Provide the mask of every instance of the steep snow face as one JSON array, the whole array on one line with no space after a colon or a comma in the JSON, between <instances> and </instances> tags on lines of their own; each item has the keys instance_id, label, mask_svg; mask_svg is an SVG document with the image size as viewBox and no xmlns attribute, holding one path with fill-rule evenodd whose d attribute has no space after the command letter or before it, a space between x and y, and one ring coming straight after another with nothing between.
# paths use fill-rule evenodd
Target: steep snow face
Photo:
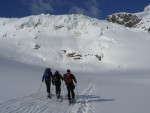
<instances>
[{"instance_id":1,"label":"steep snow face","mask_svg":"<svg viewBox=\"0 0 150 113\"><path fill-rule=\"evenodd\" d=\"M38 65L46 67L50 67L54 68L56 67L60 69L72 68L78 70L89 70L87 71L96 70L101 70L112 67L117 67L125 63L127 64L135 58L128 58L125 56L132 56L133 54L137 54L139 60L140 56L139 53L134 45L138 45L145 40L141 37L150 37L146 32L139 33L134 31L136 30L126 28L122 26L95 19L82 15L60 15L56 16L52 15L38 15L36 16L32 16L19 19L15 18L13 19L1 18L0 21L1 28L0 29L0 56L4 58L10 59L16 61L34 65ZM149 42L145 43L145 48L149 47ZM140 42L135 42L136 38L139 38ZM140 54L143 52L141 47L139 50L142 51ZM127 47L122 45L126 45L130 45Z\"/></svg>"},{"instance_id":2,"label":"steep snow face","mask_svg":"<svg viewBox=\"0 0 150 113\"><path fill-rule=\"evenodd\" d=\"M95 62L95 65L99 64L103 57L104 57L103 50L108 47L114 43L111 38L107 37L102 37L103 33L103 30L108 28L109 24L105 21L101 21L82 15L62 15L58 16L48 15L39 15L37 16L32 16L19 19L0 19L0 23L2 27L0 29L0 44L1 56L17 61L27 63L49 66L49 65L54 66L59 65L65 68L65 65L69 66L81 64L81 66L77 66L81 69L83 63L84 64L92 62ZM39 60L39 62L35 61Z\"/></svg>"}]
</instances>

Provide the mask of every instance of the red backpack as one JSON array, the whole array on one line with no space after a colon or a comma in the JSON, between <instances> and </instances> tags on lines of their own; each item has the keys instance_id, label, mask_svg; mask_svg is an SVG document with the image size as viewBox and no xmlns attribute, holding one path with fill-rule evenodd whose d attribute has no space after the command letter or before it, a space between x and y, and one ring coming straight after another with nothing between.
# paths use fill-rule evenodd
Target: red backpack
<instances>
[{"instance_id":1,"label":"red backpack","mask_svg":"<svg viewBox=\"0 0 150 113\"><path fill-rule=\"evenodd\" d=\"M66 84L72 83L71 73L66 73L65 76L65 80Z\"/></svg>"}]
</instances>

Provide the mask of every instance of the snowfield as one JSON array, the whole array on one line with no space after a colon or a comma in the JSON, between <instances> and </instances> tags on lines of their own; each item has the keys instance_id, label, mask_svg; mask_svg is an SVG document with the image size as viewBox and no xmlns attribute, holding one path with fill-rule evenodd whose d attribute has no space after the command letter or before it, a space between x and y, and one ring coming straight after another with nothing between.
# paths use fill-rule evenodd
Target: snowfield
<instances>
[{"instance_id":1,"label":"snowfield","mask_svg":"<svg viewBox=\"0 0 150 113\"><path fill-rule=\"evenodd\" d=\"M116 24L110 23L104 20L99 20L82 15L60 15L56 16L52 15L43 15L39 15L21 18L14 18L10 19L6 18L0 18L0 97L0 113L150 113L150 97L149 99L150 92L149 88L150 86L150 34L141 28L145 25L146 27L150 26L150 23L146 21L146 24L143 23L140 28L129 28ZM56 99L54 86L51 86L51 91L52 99L47 99L46 94L45 83L42 84L42 76L46 67L50 67L53 73L57 70L63 75L68 68L76 76L78 83L75 90L76 98L76 103L73 105L69 105L66 96L66 88L63 81L61 86L62 90L60 100ZM147 12L142 12L136 14L142 16L143 20L150 19L150 14L148 10Z\"/></svg>"}]
</instances>

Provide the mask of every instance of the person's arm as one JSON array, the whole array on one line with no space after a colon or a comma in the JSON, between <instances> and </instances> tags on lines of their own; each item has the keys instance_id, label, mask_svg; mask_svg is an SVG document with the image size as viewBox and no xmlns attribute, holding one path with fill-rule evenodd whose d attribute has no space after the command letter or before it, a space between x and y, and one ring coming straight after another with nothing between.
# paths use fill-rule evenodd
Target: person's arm
<instances>
[{"instance_id":1,"label":"person's arm","mask_svg":"<svg viewBox=\"0 0 150 113\"><path fill-rule=\"evenodd\" d=\"M50 73L50 77L53 78L53 75L51 71Z\"/></svg>"},{"instance_id":2,"label":"person's arm","mask_svg":"<svg viewBox=\"0 0 150 113\"><path fill-rule=\"evenodd\" d=\"M65 81L65 73L63 76L63 80Z\"/></svg>"},{"instance_id":3,"label":"person's arm","mask_svg":"<svg viewBox=\"0 0 150 113\"><path fill-rule=\"evenodd\" d=\"M51 71L49 73L50 81L54 80L53 79L53 75Z\"/></svg>"},{"instance_id":4,"label":"person's arm","mask_svg":"<svg viewBox=\"0 0 150 113\"><path fill-rule=\"evenodd\" d=\"M74 82L77 83L77 81L74 75L72 74Z\"/></svg>"},{"instance_id":5,"label":"person's arm","mask_svg":"<svg viewBox=\"0 0 150 113\"><path fill-rule=\"evenodd\" d=\"M52 84L55 85L54 75L52 75Z\"/></svg>"}]
</instances>

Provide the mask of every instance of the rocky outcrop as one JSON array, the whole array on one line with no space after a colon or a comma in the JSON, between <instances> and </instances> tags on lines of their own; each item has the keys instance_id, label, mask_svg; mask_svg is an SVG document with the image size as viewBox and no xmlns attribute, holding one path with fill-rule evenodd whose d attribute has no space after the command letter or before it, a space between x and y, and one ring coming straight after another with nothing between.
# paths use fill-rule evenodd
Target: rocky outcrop
<instances>
[{"instance_id":1,"label":"rocky outcrop","mask_svg":"<svg viewBox=\"0 0 150 113\"><path fill-rule=\"evenodd\" d=\"M73 52L71 53L67 53L67 56L73 58L75 60L82 59L82 55L75 53L77 52Z\"/></svg>"},{"instance_id":2,"label":"rocky outcrop","mask_svg":"<svg viewBox=\"0 0 150 113\"><path fill-rule=\"evenodd\" d=\"M35 44L34 49L36 49L36 50L40 48L40 45L39 44Z\"/></svg>"},{"instance_id":3,"label":"rocky outcrop","mask_svg":"<svg viewBox=\"0 0 150 113\"><path fill-rule=\"evenodd\" d=\"M141 18L135 15L128 13L115 13L117 14L109 15L106 19L107 21L120 24L125 26L128 27L135 27L141 20Z\"/></svg>"},{"instance_id":4,"label":"rocky outcrop","mask_svg":"<svg viewBox=\"0 0 150 113\"><path fill-rule=\"evenodd\" d=\"M95 54L87 54L83 55L75 52L69 52L68 54L66 50L62 50L68 58L70 58L74 60L78 60L83 59L89 57L96 57L100 62L104 56L104 54L103 53L97 54L93 55Z\"/></svg>"}]
</instances>

